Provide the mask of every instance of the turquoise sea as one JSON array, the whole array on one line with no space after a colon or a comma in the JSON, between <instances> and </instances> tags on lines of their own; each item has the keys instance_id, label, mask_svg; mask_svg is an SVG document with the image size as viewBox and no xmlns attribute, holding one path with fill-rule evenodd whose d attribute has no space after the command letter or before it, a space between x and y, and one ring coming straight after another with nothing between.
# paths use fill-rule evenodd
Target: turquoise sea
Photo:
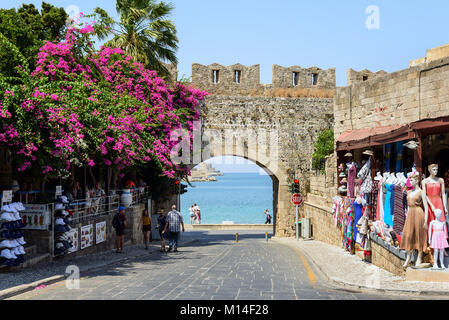
<instances>
[{"instance_id":1,"label":"turquoise sea","mask_svg":"<svg viewBox=\"0 0 449 320\"><path fill-rule=\"evenodd\" d=\"M190 220L188 208L192 204L197 203L201 210L201 224L220 224L224 221L233 221L237 224L263 224L265 220L264 210L269 209L273 217L273 188L270 176L257 173L224 173L224 176L217 176L217 182L196 182L191 184L195 187L188 187L188 192L181 195L181 212L186 224L190 224Z\"/></svg>"}]
</instances>

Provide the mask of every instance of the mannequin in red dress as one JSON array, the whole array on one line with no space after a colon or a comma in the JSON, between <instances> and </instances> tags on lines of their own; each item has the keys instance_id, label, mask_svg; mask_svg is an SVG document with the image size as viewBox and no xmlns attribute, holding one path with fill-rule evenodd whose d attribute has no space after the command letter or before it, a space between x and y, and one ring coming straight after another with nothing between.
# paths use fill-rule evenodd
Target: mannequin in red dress
<instances>
[{"instance_id":1,"label":"mannequin in red dress","mask_svg":"<svg viewBox=\"0 0 449 320\"><path fill-rule=\"evenodd\" d=\"M440 209L443 213L440 220L441 222L445 223L445 217L448 212L447 207L446 198L441 195L445 195L445 186L444 179L437 177L438 171L438 164L432 164L428 166L429 173L430 171L430 176L422 181L422 189L426 196L427 201L429 205L425 213L426 228L428 229L431 222L436 219L434 213L436 209ZM446 235L447 237L447 230Z\"/></svg>"}]
</instances>

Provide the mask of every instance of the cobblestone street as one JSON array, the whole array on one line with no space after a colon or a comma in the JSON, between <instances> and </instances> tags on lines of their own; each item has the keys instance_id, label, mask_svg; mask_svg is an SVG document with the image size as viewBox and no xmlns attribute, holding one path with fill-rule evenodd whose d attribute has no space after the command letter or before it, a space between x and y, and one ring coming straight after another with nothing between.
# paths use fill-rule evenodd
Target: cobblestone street
<instances>
[{"instance_id":1,"label":"cobblestone street","mask_svg":"<svg viewBox=\"0 0 449 320\"><path fill-rule=\"evenodd\" d=\"M158 251L158 244L153 242L152 254L139 256L99 268L93 271L81 272L80 289L66 289L65 280L44 288L13 297L10 299L51 299L86 300L92 299L161 300L187 299L204 300L216 299L223 300L270 300L323 299L327 300L356 299L414 299L406 295L383 295L339 288L326 282L315 267L297 250L282 244L270 241L266 242L264 233L255 231L239 232L239 242L235 242L234 232L216 231L205 232L191 231L186 233L185 237L195 237L196 241L181 246L178 253L163 254Z\"/></svg>"}]
</instances>

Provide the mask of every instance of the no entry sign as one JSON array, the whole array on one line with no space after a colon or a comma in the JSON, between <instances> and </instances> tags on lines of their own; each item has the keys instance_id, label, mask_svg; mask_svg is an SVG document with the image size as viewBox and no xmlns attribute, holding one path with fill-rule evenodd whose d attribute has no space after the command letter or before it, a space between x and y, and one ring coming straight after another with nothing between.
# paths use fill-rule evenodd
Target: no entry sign
<instances>
[{"instance_id":1,"label":"no entry sign","mask_svg":"<svg viewBox=\"0 0 449 320\"><path fill-rule=\"evenodd\" d=\"M295 205L299 205L302 204L303 200L302 196L301 195L302 194L297 194L293 194L291 198L291 202Z\"/></svg>"}]
</instances>

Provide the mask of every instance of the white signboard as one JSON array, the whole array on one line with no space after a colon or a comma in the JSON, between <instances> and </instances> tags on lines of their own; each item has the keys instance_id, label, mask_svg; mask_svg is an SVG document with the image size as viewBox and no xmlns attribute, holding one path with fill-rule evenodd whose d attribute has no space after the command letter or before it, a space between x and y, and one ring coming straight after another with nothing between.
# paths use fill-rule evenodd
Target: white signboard
<instances>
[{"instance_id":1,"label":"white signboard","mask_svg":"<svg viewBox=\"0 0 449 320\"><path fill-rule=\"evenodd\" d=\"M69 242L73 243L72 244L72 247L69 249L68 250L69 253L75 252L79 250L79 229L77 228L73 228L68 232Z\"/></svg>"},{"instance_id":2,"label":"white signboard","mask_svg":"<svg viewBox=\"0 0 449 320\"><path fill-rule=\"evenodd\" d=\"M25 210L20 213L23 221L26 225L23 229L34 230L47 230L50 223L50 209L48 205L42 204L24 204Z\"/></svg>"},{"instance_id":3,"label":"white signboard","mask_svg":"<svg viewBox=\"0 0 449 320\"><path fill-rule=\"evenodd\" d=\"M56 186L56 192L55 196L61 196L62 194L62 186Z\"/></svg>"},{"instance_id":4,"label":"white signboard","mask_svg":"<svg viewBox=\"0 0 449 320\"><path fill-rule=\"evenodd\" d=\"M106 221L101 221L103 222L96 223L96 239L95 243L97 244L106 241Z\"/></svg>"},{"instance_id":5,"label":"white signboard","mask_svg":"<svg viewBox=\"0 0 449 320\"><path fill-rule=\"evenodd\" d=\"M3 190L3 194L2 201L3 203L12 202L12 190L5 190L4 192Z\"/></svg>"},{"instance_id":6,"label":"white signboard","mask_svg":"<svg viewBox=\"0 0 449 320\"><path fill-rule=\"evenodd\" d=\"M84 226L80 228L81 233L80 236L80 248L83 249L84 249L93 245L93 226L91 223L90 225Z\"/></svg>"}]
</instances>

